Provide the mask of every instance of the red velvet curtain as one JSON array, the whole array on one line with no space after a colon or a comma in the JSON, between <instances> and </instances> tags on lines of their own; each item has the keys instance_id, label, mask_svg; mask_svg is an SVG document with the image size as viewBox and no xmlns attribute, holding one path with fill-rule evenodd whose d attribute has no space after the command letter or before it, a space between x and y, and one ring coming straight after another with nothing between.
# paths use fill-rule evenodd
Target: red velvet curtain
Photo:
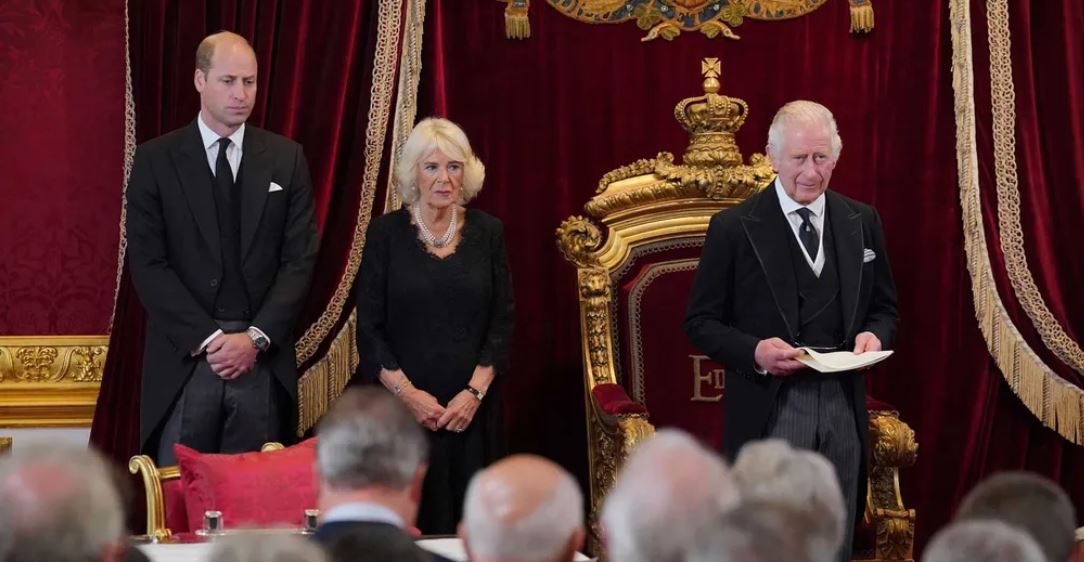
<instances>
[{"instance_id":1,"label":"red velvet curtain","mask_svg":"<svg viewBox=\"0 0 1084 562\"><path fill-rule=\"evenodd\" d=\"M875 2L877 28L867 37L848 35L847 2L830 2L808 16L780 22L744 21L737 42L687 32L673 41L639 42L644 33L632 23L606 26L575 22L538 0L530 8L532 38L525 41L506 40L501 4L428 0L419 115L439 114L461 123L488 169L486 185L475 204L504 220L517 296L517 332L506 396L512 449L543 453L584 474L586 461L578 314L573 271L554 248L554 229L565 217L580 213L605 172L665 149L680 154L688 139L672 118L673 106L682 98L701 94L700 58L721 57L723 93L746 99L752 110L737 140L745 153L762 152L771 116L784 102L800 98L818 100L834 110L845 146L831 188L876 206L882 215L898 288L902 322L896 356L869 376L872 395L897 405L920 441L918 464L902 474L905 502L918 510L919 545L950 518L961 496L983 477L1000 469L1027 468L1061 481L1078 505L1084 505L1084 451L1046 428L1014 397L992 362L976 323L964 250L956 168L948 2ZM1084 52L1077 33L1084 25L1077 0L1052 0L1040 4L1012 0L1016 54L1034 62L1016 74L1020 128L1017 140L1022 189L1028 190L1026 217L1033 267L1063 320L1081 320L1082 303L1066 297L1084 279L1079 252L1066 251L1064 243L1080 239L1083 173ZM985 49L984 36L975 35L974 44Z\"/></svg>"},{"instance_id":2,"label":"red velvet curtain","mask_svg":"<svg viewBox=\"0 0 1084 562\"><path fill-rule=\"evenodd\" d=\"M357 223L365 163L364 152L379 20L379 2L359 0L329 3L322 2L133 0L130 4L131 57L138 143L190 123L199 112L199 99L193 85L195 48L205 35L224 29L240 33L253 44L259 63L257 104L249 122L295 139L303 145L311 169L321 245L310 296L296 333L298 337L324 311L342 276ZM109 355L90 440L122 463L137 450L140 375L142 364L144 313L125 268L117 301Z\"/></svg>"},{"instance_id":3,"label":"red velvet curtain","mask_svg":"<svg viewBox=\"0 0 1084 562\"><path fill-rule=\"evenodd\" d=\"M117 236L120 213L118 191L123 179L124 115L124 35L123 0L72 2L61 0L4 0L0 5L0 128L0 311L0 335L104 334L108 327L116 274Z\"/></svg>"}]
</instances>

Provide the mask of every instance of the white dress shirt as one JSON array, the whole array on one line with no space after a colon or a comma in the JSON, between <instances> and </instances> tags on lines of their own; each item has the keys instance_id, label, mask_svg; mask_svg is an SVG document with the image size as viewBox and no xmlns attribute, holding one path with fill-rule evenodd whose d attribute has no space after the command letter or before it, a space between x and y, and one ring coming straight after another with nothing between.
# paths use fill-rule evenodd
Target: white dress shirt
<instances>
[{"instance_id":1,"label":"white dress shirt","mask_svg":"<svg viewBox=\"0 0 1084 562\"><path fill-rule=\"evenodd\" d=\"M786 193L777 177L774 183L776 193L782 210L792 228L792 232L805 259L816 276L819 277L824 266L825 261L823 243L824 222L826 203L826 197L824 193L820 194L814 201L807 205L800 204L795 201ZM799 233L800 227L803 221L797 210L804 207L812 211L810 221L814 227L818 237L818 248L816 260L811 258L800 238Z\"/></svg>"},{"instance_id":2,"label":"white dress shirt","mask_svg":"<svg viewBox=\"0 0 1084 562\"><path fill-rule=\"evenodd\" d=\"M216 176L216 165L219 149L218 141L221 137L206 125L200 113L197 119L198 126L205 150L211 174ZM228 136L231 142L228 147L226 155L232 171L234 180L236 180L241 162L243 151L243 142L246 126L244 122L235 132Z\"/></svg>"}]
</instances>

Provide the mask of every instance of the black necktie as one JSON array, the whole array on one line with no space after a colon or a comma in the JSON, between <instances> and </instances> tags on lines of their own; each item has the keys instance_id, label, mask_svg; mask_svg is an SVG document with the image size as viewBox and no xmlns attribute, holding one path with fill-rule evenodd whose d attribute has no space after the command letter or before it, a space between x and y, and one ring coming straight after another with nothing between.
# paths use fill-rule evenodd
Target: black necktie
<instances>
[{"instance_id":1,"label":"black necktie","mask_svg":"<svg viewBox=\"0 0 1084 562\"><path fill-rule=\"evenodd\" d=\"M233 195L234 179L233 173L227 157L227 150L231 142L229 138L223 137L218 140L219 148L215 168L216 185L223 190L223 194L232 199Z\"/></svg>"},{"instance_id":2,"label":"black necktie","mask_svg":"<svg viewBox=\"0 0 1084 562\"><path fill-rule=\"evenodd\" d=\"M803 207L796 210L803 222L799 225L799 238L808 253L811 260L815 261L818 255L819 243L819 239L817 231L810 219L812 212L810 209Z\"/></svg>"}]
</instances>

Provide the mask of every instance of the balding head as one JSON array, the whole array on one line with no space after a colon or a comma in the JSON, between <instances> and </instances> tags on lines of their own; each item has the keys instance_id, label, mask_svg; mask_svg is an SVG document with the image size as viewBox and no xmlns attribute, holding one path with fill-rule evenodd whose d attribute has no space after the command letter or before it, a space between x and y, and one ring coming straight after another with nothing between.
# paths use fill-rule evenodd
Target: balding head
<instances>
[{"instance_id":1,"label":"balding head","mask_svg":"<svg viewBox=\"0 0 1084 562\"><path fill-rule=\"evenodd\" d=\"M212 68L214 56L216 49L220 47L231 50L236 49L247 50L255 59L255 53L248 41L242 35L227 31L222 31L208 36L203 39L197 48L196 57L196 69L200 70L206 74Z\"/></svg>"},{"instance_id":2,"label":"balding head","mask_svg":"<svg viewBox=\"0 0 1084 562\"><path fill-rule=\"evenodd\" d=\"M666 429L636 448L626 461L604 503L602 517L610 559L631 562L683 559L701 529L738 504L739 494L726 464L718 455L702 446L688 434L676 429Z\"/></svg>"},{"instance_id":3,"label":"balding head","mask_svg":"<svg viewBox=\"0 0 1084 562\"><path fill-rule=\"evenodd\" d=\"M124 548L123 513L119 495L113 484L111 469L104 459L92 451L82 448L31 446L17 449L15 454L0 461L0 533L0 560L7 562L47 560L54 562L85 562L89 560L106 560L122 555Z\"/></svg>"},{"instance_id":4,"label":"balding head","mask_svg":"<svg viewBox=\"0 0 1084 562\"><path fill-rule=\"evenodd\" d=\"M206 37L197 48L194 82L201 99L200 116L204 124L220 137L228 137L238 130L250 116L254 107L257 85L257 63L254 50L242 36L224 31Z\"/></svg>"},{"instance_id":5,"label":"balding head","mask_svg":"<svg viewBox=\"0 0 1084 562\"><path fill-rule=\"evenodd\" d=\"M547 459L530 455L516 455L505 459L476 474L468 487L460 532L473 560L492 562L500 561L541 562L570 560L583 541L583 499L577 484L567 471Z\"/></svg>"}]
</instances>

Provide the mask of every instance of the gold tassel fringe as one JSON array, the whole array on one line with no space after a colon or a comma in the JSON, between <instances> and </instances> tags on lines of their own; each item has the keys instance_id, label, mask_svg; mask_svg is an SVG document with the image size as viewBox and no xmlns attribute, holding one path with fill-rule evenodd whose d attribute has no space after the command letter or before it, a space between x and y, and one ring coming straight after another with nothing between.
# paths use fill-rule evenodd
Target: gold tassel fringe
<instances>
[{"instance_id":1,"label":"gold tassel fringe","mask_svg":"<svg viewBox=\"0 0 1084 562\"><path fill-rule=\"evenodd\" d=\"M309 429L314 426L333 401L340 395L357 367L359 359L356 343L356 312L352 312L346 323L336 336L325 356L307 370L299 377L298 386L299 409L298 414L298 436L302 435Z\"/></svg>"},{"instance_id":2,"label":"gold tassel fringe","mask_svg":"<svg viewBox=\"0 0 1084 562\"><path fill-rule=\"evenodd\" d=\"M874 28L874 11L871 3L867 2L864 4L858 5L852 4L850 7L850 31L852 34L863 33L870 33Z\"/></svg>"},{"instance_id":3,"label":"gold tassel fringe","mask_svg":"<svg viewBox=\"0 0 1084 562\"><path fill-rule=\"evenodd\" d=\"M528 4L524 1L521 6L514 2L509 2L505 10L506 37L509 39L518 39L522 40L530 37L531 33L528 15Z\"/></svg>"}]
</instances>

